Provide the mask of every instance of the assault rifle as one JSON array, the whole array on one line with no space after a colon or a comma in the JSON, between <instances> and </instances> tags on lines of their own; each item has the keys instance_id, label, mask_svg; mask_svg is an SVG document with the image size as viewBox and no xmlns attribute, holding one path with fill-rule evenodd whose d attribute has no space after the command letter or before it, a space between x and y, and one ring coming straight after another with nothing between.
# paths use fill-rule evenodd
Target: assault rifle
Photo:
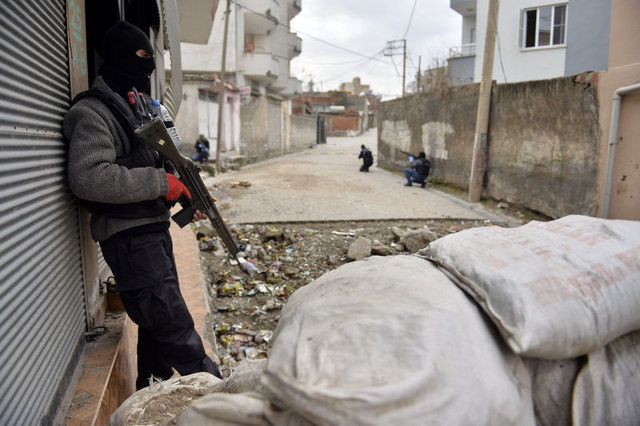
<instances>
[{"instance_id":1,"label":"assault rifle","mask_svg":"<svg viewBox=\"0 0 640 426\"><path fill-rule=\"evenodd\" d=\"M171 217L181 228L190 223L196 210L203 212L207 215L227 250L235 259L242 270L247 272L238 258L238 248L230 232L226 226L219 212L199 174L200 168L194 164L192 160L180 154L161 118L157 117L135 130L136 135L170 161L176 168L180 178L191 194L191 205L184 208Z\"/></svg>"}]
</instances>

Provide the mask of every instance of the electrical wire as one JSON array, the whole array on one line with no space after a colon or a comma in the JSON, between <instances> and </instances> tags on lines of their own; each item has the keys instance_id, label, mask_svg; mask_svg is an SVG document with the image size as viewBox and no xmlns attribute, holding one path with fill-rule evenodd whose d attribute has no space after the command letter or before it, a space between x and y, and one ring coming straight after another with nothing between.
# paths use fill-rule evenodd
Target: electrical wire
<instances>
[{"instance_id":1,"label":"electrical wire","mask_svg":"<svg viewBox=\"0 0 640 426\"><path fill-rule=\"evenodd\" d=\"M332 47L363 58L367 60L361 62L355 67L339 75L326 79L321 80L320 83L336 80L341 78L368 63L374 61L387 65L390 64L386 61L378 58L378 56L384 52L384 49L373 55L368 55L360 53L314 36L305 32L297 30L286 24L278 22L277 25L286 29L290 32L297 33ZM232 3L234 3L239 7L257 15L269 19L269 17L263 13L258 12L246 6L241 4L236 1L232 0ZM405 36L409 30L414 14L417 2L417 0L414 0L414 3L407 28L406 27ZM401 76L392 58L391 62L395 69L397 76ZM298 62L306 63L304 61L297 59ZM334 65L332 64L323 64L326 65ZM348 61L352 63L356 61ZM314 64L308 62L308 64Z\"/></svg>"},{"instance_id":2,"label":"electrical wire","mask_svg":"<svg viewBox=\"0 0 640 426\"><path fill-rule=\"evenodd\" d=\"M408 33L414 16L415 10L417 4L417 0L414 0L414 3L411 12L410 17L408 22L407 27L402 38L402 39L406 39L406 37Z\"/></svg>"},{"instance_id":3,"label":"electrical wire","mask_svg":"<svg viewBox=\"0 0 640 426\"><path fill-rule=\"evenodd\" d=\"M371 59L367 59L358 64L357 66L349 70L331 78L323 79L323 81L327 82L339 79L343 77L348 74L352 73L354 70L359 69L365 65L371 62Z\"/></svg>"},{"instance_id":4,"label":"electrical wire","mask_svg":"<svg viewBox=\"0 0 640 426\"><path fill-rule=\"evenodd\" d=\"M376 60L380 62L385 63L385 62L378 59L376 57L379 53L374 54L376 55L368 55L357 52L340 46L328 41L319 38L309 34L302 31L297 30L286 24L278 22L277 25L283 27L291 32L298 33L322 43L343 51L362 57L368 59ZM239 7L247 10L250 12L263 17L268 18L264 13L258 12L250 8L235 1L234 3L238 5Z\"/></svg>"}]
</instances>

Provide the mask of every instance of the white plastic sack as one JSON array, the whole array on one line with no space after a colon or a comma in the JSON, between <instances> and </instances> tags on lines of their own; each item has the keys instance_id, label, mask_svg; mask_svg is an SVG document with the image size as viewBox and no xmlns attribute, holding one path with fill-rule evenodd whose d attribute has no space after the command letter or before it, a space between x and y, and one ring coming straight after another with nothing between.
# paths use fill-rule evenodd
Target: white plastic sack
<instances>
[{"instance_id":1,"label":"white plastic sack","mask_svg":"<svg viewBox=\"0 0 640 426\"><path fill-rule=\"evenodd\" d=\"M288 418L291 425L304 419L315 425L510 425L533 425L534 421L529 376L521 359L509 351L475 304L431 263L413 256L371 257L341 266L295 292L284 308L274 337L272 351L261 381L277 405L296 414L299 418Z\"/></svg>"},{"instance_id":2,"label":"white plastic sack","mask_svg":"<svg viewBox=\"0 0 640 426\"><path fill-rule=\"evenodd\" d=\"M629 332L640 328L640 221L608 220L582 216L568 216L551 222L532 222L521 227L508 229L497 227L474 228L444 237L432 243L426 251L427 256L450 272L460 286L475 298L495 324L513 351L526 356L551 359L564 359L583 355Z\"/></svg>"},{"instance_id":3,"label":"white plastic sack","mask_svg":"<svg viewBox=\"0 0 640 426\"><path fill-rule=\"evenodd\" d=\"M574 425L589 426L614 425L619 426L637 426L640 422L640 330L621 337L605 347L597 349L588 355L587 365L580 371L575 384L572 406Z\"/></svg>"},{"instance_id":4,"label":"white plastic sack","mask_svg":"<svg viewBox=\"0 0 640 426\"><path fill-rule=\"evenodd\" d=\"M301 426L306 423L292 422L290 418L300 418L276 408L265 394L260 379L267 363L267 359L251 360L247 359L242 361L235 367L231 376L210 389L210 394L204 396L196 401L184 411L177 421L177 426L257 426L278 425Z\"/></svg>"},{"instance_id":5,"label":"white plastic sack","mask_svg":"<svg viewBox=\"0 0 640 426\"><path fill-rule=\"evenodd\" d=\"M584 362L583 357L563 360L549 360L534 358L525 358L524 360L532 375L532 394L537 426L548 426L571 425L571 408L575 379Z\"/></svg>"},{"instance_id":6,"label":"white plastic sack","mask_svg":"<svg viewBox=\"0 0 640 426\"><path fill-rule=\"evenodd\" d=\"M153 384L136 392L124 401L111 416L110 421L111 426L143 425L147 426L171 424L193 401L204 395L213 387L223 381L209 373L202 372L174 378Z\"/></svg>"},{"instance_id":7,"label":"white plastic sack","mask_svg":"<svg viewBox=\"0 0 640 426\"><path fill-rule=\"evenodd\" d=\"M250 392L246 392L238 394L218 393L213 393L201 398L184 411L178 420L177 426L271 426L272 424L265 418L265 413L268 409L269 403L268 399L259 394Z\"/></svg>"}]
</instances>

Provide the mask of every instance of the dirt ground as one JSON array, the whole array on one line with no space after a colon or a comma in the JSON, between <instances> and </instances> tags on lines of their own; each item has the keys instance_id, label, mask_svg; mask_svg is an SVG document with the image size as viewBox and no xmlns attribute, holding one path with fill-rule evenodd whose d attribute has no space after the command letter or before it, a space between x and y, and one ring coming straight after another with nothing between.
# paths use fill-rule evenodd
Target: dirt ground
<instances>
[{"instance_id":1,"label":"dirt ground","mask_svg":"<svg viewBox=\"0 0 640 426\"><path fill-rule=\"evenodd\" d=\"M357 237L365 237L373 241L372 254L383 255L409 254L399 241L398 233L427 228L440 237L472 227L485 226L512 226L516 223L524 223L532 218L522 212L505 206L487 206L510 218L510 222L497 224L486 221L441 220L289 223L230 226L231 231L244 250L241 257L252 263L258 271L252 276L247 275L229 260L227 253L216 238L203 237L200 241L201 259L210 295L213 327L223 376L228 377L237 363L244 358L268 358L271 346L271 339L276 328L282 307L294 292L329 271L352 260L346 254Z\"/></svg>"}]
</instances>

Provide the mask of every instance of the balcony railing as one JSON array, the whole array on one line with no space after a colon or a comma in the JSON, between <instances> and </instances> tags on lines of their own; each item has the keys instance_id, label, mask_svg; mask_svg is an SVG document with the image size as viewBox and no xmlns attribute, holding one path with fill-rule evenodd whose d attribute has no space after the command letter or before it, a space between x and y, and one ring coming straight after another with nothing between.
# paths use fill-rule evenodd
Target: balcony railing
<instances>
[{"instance_id":1,"label":"balcony railing","mask_svg":"<svg viewBox=\"0 0 640 426\"><path fill-rule=\"evenodd\" d=\"M266 83L274 81L278 77L279 67L273 63L278 60L274 58L271 53L252 53L254 54L244 55L244 73L247 77Z\"/></svg>"},{"instance_id":2,"label":"balcony railing","mask_svg":"<svg viewBox=\"0 0 640 426\"><path fill-rule=\"evenodd\" d=\"M287 0L287 7L288 19L290 20L292 19L299 14L302 8L302 0Z\"/></svg>"},{"instance_id":3,"label":"balcony railing","mask_svg":"<svg viewBox=\"0 0 640 426\"><path fill-rule=\"evenodd\" d=\"M449 58L463 57L472 56L476 56L476 46L475 42L470 44L465 44L458 46L453 47L449 49Z\"/></svg>"},{"instance_id":4,"label":"balcony railing","mask_svg":"<svg viewBox=\"0 0 640 426\"><path fill-rule=\"evenodd\" d=\"M244 12L245 32L253 34L266 34L278 24L278 9L270 8L268 4L258 0L243 0L241 6L245 8Z\"/></svg>"},{"instance_id":5,"label":"balcony railing","mask_svg":"<svg viewBox=\"0 0 640 426\"><path fill-rule=\"evenodd\" d=\"M287 35L288 41L287 39L288 45L288 53L290 58L298 57L302 51L302 38L298 37L296 33L290 33Z\"/></svg>"}]
</instances>

